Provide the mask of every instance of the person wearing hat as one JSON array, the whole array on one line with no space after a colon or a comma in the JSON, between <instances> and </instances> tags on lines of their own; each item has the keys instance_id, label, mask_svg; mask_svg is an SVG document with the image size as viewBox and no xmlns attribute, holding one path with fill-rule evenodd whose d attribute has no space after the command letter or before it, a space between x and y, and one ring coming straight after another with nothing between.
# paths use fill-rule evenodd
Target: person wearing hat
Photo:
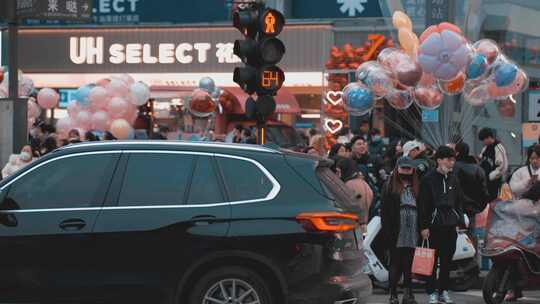
<instances>
[{"instance_id":1,"label":"person wearing hat","mask_svg":"<svg viewBox=\"0 0 540 304\"><path fill-rule=\"evenodd\" d=\"M417 173L421 179L430 169L434 167L434 165L431 161L426 154L426 149L425 145L421 142L417 140L412 140L414 141L409 141L404 144L402 148L404 156L408 156L415 161Z\"/></svg>"},{"instance_id":2,"label":"person wearing hat","mask_svg":"<svg viewBox=\"0 0 540 304\"><path fill-rule=\"evenodd\" d=\"M420 208L418 209L420 221L421 234L423 239L429 241L429 247L435 249L436 261L439 259L440 269L437 281L437 261L435 262L432 276L428 279L427 290L430 304L445 303L454 303L448 295L450 267L454 253L456 249L457 231L458 226L464 226L463 205L474 203L464 195L458 180L452 172L456 160L454 150L446 146L440 146L434 156L437 163L436 169L429 171L421 180L418 199Z\"/></svg>"},{"instance_id":3,"label":"person wearing hat","mask_svg":"<svg viewBox=\"0 0 540 304\"><path fill-rule=\"evenodd\" d=\"M398 304L399 302L397 295L397 285L402 275L404 276L403 284L405 291L402 300L402 304L416 304L411 287L411 271L414 254L415 249L418 243L419 236L418 205L417 197L419 190L419 181L414 161L409 157L403 156L398 159L395 169L383 189L381 203L381 213L382 229L386 244L388 244L391 256L390 261L389 288L390 286L390 304Z\"/></svg>"}]
</instances>

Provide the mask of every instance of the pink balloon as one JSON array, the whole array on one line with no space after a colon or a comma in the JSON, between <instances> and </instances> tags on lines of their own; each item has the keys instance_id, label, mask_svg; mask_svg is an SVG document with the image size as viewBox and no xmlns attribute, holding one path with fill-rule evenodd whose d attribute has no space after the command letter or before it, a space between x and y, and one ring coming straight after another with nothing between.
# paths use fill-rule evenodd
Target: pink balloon
<instances>
[{"instance_id":1,"label":"pink balloon","mask_svg":"<svg viewBox=\"0 0 540 304\"><path fill-rule=\"evenodd\" d=\"M97 111L92 115L91 120L91 125L92 129L103 131L106 131L109 127L109 115L104 111Z\"/></svg>"},{"instance_id":2,"label":"pink balloon","mask_svg":"<svg viewBox=\"0 0 540 304\"><path fill-rule=\"evenodd\" d=\"M395 91L385 96L385 98L390 105L394 108L398 110L403 110L408 108L412 105L414 100L413 99L410 92L408 91L399 91L395 90Z\"/></svg>"},{"instance_id":3,"label":"pink balloon","mask_svg":"<svg viewBox=\"0 0 540 304\"><path fill-rule=\"evenodd\" d=\"M50 109L54 108L57 104L59 99L59 96L57 92L52 89L48 88L44 88L39 91L39 92L37 96L38 103L42 108L46 109Z\"/></svg>"},{"instance_id":4,"label":"pink balloon","mask_svg":"<svg viewBox=\"0 0 540 304\"><path fill-rule=\"evenodd\" d=\"M129 94L129 89L126 83L122 80L117 78L113 78L109 84L108 83L107 88L108 94L112 97L125 97Z\"/></svg>"},{"instance_id":5,"label":"pink balloon","mask_svg":"<svg viewBox=\"0 0 540 304\"><path fill-rule=\"evenodd\" d=\"M34 98L31 98L30 100L29 98L27 112L29 118L35 118L39 117L41 113L41 109L40 108L34 100L31 100Z\"/></svg>"},{"instance_id":6,"label":"pink balloon","mask_svg":"<svg viewBox=\"0 0 540 304\"><path fill-rule=\"evenodd\" d=\"M435 83L435 79L433 75L428 73L426 73L424 72L418 84L418 86L426 87L430 87L434 85Z\"/></svg>"},{"instance_id":7,"label":"pink balloon","mask_svg":"<svg viewBox=\"0 0 540 304\"><path fill-rule=\"evenodd\" d=\"M123 118L129 110L129 103L125 100L123 98L117 97L113 97L110 101L107 107L108 113L109 111L109 116L113 119Z\"/></svg>"},{"instance_id":8,"label":"pink balloon","mask_svg":"<svg viewBox=\"0 0 540 304\"><path fill-rule=\"evenodd\" d=\"M441 91L437 87L433 86L434 87L419 87L415 88L414 92L414 96L416 104L422 109L429 110L433 110L439 108L443 101L443 95Z\"/></svg>"},{"instance_id":9,"label":"pink balloon","mask_svg":"<svg viewBox=\"0 0 540 304\"><path fill-rule=\"evenodd\" d=\"M75 122L77 126L83 129L87 129L86 130L90 129L91 125L92 116L90 112L86 111L82 110L84 111L81 111L77 114Z\"/></svg>"},{"instance_id":10,"label":"pink balloon","mask_svg":"<svg viewBox=\"0 0 540 304\"><path fill-rule=\"evenodd\" d=\"M73 122L71 118L69 117L66 117L59 119L56 124L56 128L57 132L61 137L66 138L69 132L73 127Z\"/></svg>"},{"instance_id":11,"label":"pink balloon","mask_svg":"<svg viewBox=\"0 0 540 304\"><path fill-rule=\"evenodd\" d=\"M118 78L122 80L129 86L135 83L135 81L133 77L128 74L123 74L118 77Z\"/></svg>"},{"instance_id":12,"label":"pink balloon","mask_svg":"<svg viewBox=\"0 0 540 304\"><path fill-rule=\"evenodd\" d=\"M77 114L81 111L81 107L77 100L73 100L69 102L67 107L67 111L70 117L75 118L76 118Z\"/></svg>"},{"instance_id":13,"label":"pink balloon","mask_svg":"<svg viewBox=\"0 0 540 304\"><path fill-rule=\"evenodd\" d=\"M90 107L96 111L100 109L106 109L109 97L105 88L100 86L95 86L97 87L92 88L89 95Z\"/></svg>"},{"instance_id":14,"label":"pink balloon","mask_svg":"<svg viewBox=\"0 0 540 304\"><path fill-rule=\"evenodd\" d=\"M464 90L464 99L470 104L474 106L483 106L488 103L491 99L488 90L488 85L484 83L479 84L475 84L467 83Z\"/></svg>"},{"instance_id":15,"label":"pink balloon","mask_svg":"<svg viewBox=\"0 0 540 304\"><path fill-rule=\"evenodd\" d=\"M126 120L122 119L115 119L117 120L113 120L111 124L110 131L117 139L128 139L131 127L131 126Z\"/></svg>"},{"instance_id":16,"label":"pink balloon","mask_svg":"<svg viewBox=\"0 0 540 304\"><path fill-rule=\"evenodd\" d=\"M101 79L96 82L96 85L99 86L103 87L107 87L108 85L111 81L110 79L106 78L102 79Z\"/></svg>"}]
</instances>

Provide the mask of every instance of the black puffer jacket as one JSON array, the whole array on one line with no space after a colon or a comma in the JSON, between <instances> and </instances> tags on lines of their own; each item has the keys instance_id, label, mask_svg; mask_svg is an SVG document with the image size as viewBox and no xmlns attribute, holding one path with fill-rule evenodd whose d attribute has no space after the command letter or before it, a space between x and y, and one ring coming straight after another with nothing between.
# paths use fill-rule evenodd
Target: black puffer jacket
<instances>
[{"instance_id":1,"label":"black puffer jacket","mask_svg":"<svg viewBox=\"0 0 540 304\"><path fill-rule=\"evenodd\" d=\"M434 169L424 176L421 181L418 198L418 212L421 229L425 229L435 227L456 227L460 225L464 225L463 206L471 202L469 198L465 197L458 180L452 172L445 176Z\"/></svg>"},{"instance_id":2,"label":"black puffer jacket","mask_svg":"<svg viewBox=\"0 0 540 304\"><path fill-rule=\"evenodd\" d=\"M458 179L464 194L472 203L463 206L466 213L471 216L483 211L489 200L489 195L487 187L487 181L484 170L480 167L472 156L465 156L461 157L458 157L453 170L455 175Z\"/></svg>"}]
</instances>

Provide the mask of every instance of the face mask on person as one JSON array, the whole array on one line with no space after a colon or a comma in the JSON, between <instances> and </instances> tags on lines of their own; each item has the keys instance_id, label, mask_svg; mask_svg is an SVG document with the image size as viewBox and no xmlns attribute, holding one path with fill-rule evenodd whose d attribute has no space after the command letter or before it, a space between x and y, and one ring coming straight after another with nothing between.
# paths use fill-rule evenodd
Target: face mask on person
<instances>
[{"instance_id":1,"label":"face mask on person","mask_svg":"<svg viewBox=\"0 0 540 304\"><path fill-rule=\"evenodd\" d=\"M404 181L412 181L412 175L410 174L399 174L400 179Z\"/></svg>"},{"instance_id":2,"label":"face mask on person","mask_svg":"<svg viewBox=\"0 0 540 304\"><path fill-rule=\"evenodd\" d=\"M440 167L441 174L442 172L445 175L449 174L449 173L453 170L449 168L443 165L443 166Z\"/></svg>"},{"instance_id":3,"label":"face mask on person","mask_svg":"<svg viewBox=\"0 0 540 304\"><path fill-rule=\"evenodd\" d=\"M31 160L31 156L30 154L26 152L22 152L20 155L20 159L25 162L27 162Z\"/></svg>"}]
</instances>

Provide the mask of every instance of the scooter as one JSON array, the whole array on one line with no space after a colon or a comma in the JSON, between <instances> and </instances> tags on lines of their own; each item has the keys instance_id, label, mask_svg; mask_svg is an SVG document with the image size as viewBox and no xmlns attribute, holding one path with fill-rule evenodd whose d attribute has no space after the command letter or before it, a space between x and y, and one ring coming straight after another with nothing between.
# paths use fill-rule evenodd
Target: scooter
<instances>
[{"instance_id":1,"label":"scooter","mask_svg":"<svg viewBox=\"0 0 540 304\"><path fill-rule=\"evenodd\" d=\"M538 289L540 285L540 256L525 250L519 248L515 246L510 246L501 250L491 252L483 250L482 255L490 257L493 261L493 265L484 281L482 289L484 301L488 304L498 304L503 303L506 295L509 290L532 288Z\"/></svg>"},{"instance_id":2,"label":"scooter","mask_svg":"<svg viewBox=\"0 0 540 304\"><path fill-rule=\"evenodd\" d=\"M388 269L389 263L389 259L383 237L381 231L382 225L380 216L374 216L368 224L367 229L363 242L364 252L367 262L364 266L364 273L368 274L372 280L373 286L387 290L389 287L389 273ZM456 245L456 251L453 257L453 261L450 276L453 291L465 291L472 288L478 282L479 272L479 267L476 258L476 250L472 242L466 233L466 230L459 230ZM426 283L422 278L413 278L413 286L420 287ZM469 222L467 217L465 222Z\"/></svg>"}]
</instances>

